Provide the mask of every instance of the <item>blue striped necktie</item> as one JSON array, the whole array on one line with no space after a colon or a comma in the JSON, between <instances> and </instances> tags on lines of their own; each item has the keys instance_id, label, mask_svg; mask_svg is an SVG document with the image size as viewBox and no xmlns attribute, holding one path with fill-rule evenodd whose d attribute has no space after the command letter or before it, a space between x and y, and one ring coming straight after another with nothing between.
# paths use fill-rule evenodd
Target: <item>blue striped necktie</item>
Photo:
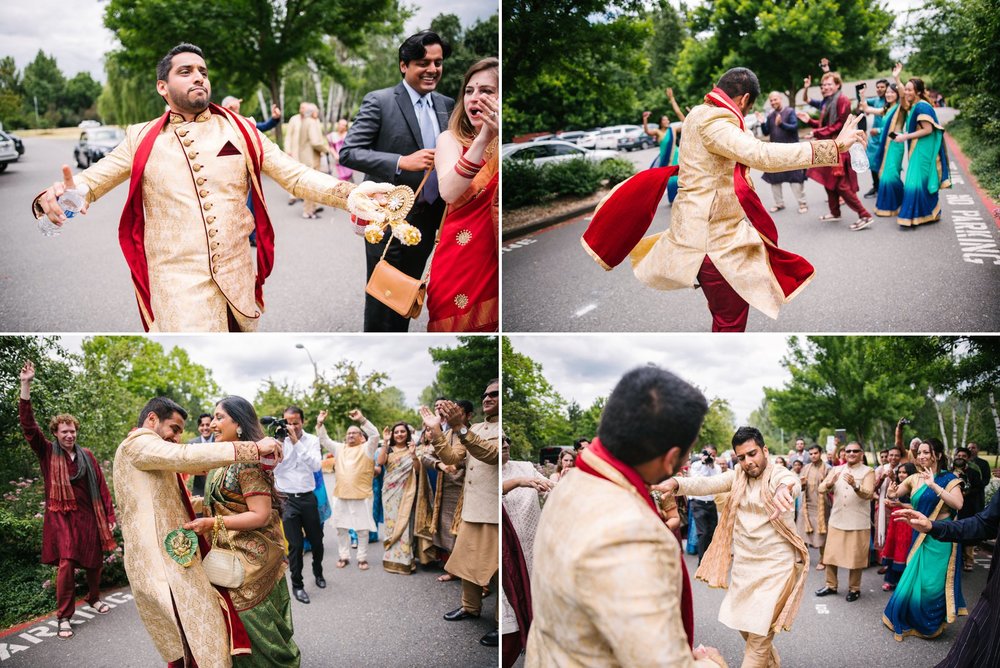
<instances>
[{"instance_id":1,"label":"blue striped necktie","mask_svg":"<svg viewBox=\"0 0 1000 668\"><path fill-rule=\"evenodd\" d=\"M434 149L436 145L436 135L433 117L434 112L429 93L428 95L417 100L418 120L420 127L424 149ZM436 171L432 171L424 185L419 198L426 203L432 203L436 201L439 194Z\"/></svg>"}]
</instances>

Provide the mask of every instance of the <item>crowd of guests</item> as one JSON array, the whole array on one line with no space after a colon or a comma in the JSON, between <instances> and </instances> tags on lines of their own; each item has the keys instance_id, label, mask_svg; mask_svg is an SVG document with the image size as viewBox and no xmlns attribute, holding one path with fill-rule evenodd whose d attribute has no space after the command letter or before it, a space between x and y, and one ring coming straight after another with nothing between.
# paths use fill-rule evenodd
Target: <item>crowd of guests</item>
<instances>
[{"instance_id":1,"label":"crowd of guests","mask_svg":"<svg viewBox=\"0 0 1000 668\"><path fill-rule=\"evenodd\" d=\"M820 100L809 98L812 76L805 77L801 102L820 112L817 120L804 111L795 111L783 93L773 91L767 99L771 109L766 115L758 112L762 132L776 142L798 143L801 128L808 126L804 139L826 139L836 137L851 114L863 113L871 117L867 150L867 158L873 185L863 196L875 199L874 216L895 218L901 227L906 228L940 220L939 190L950 187L949 164L943 136L944 131L925 83L919 78L900 79L903 65L898 62L892 70L892 81L880 78L875 86L876 96L867 96L867 84L857 84L854 100L842 90L844 83L839 73L830 69L829 60L821 60ZM798 203L799 214L808 211L802 184L808 177L823 185L828 197L829 212L820 216L820 221L838 221L842 219L841 206L845 204L859 216L849 229L856 231L870 226L875 219L859 197L858 173L852 168L849 154L843 153L838 166L764 174L763 180L771 185L774 201L772 212L785 209L781 184L788 183Z\"/></svg>"},{"instance_id":2,"label":"crowd of guests","mask_svg":"<svg viewBox=\"0 0 1000 668\"><path fill-rule=\"evenodd\" d=\"M875 566L884 578L881 588L888 596L882 620L897 641L909 636L934 638L966 611L960 574L974 570L976 545L997 529L986 522L985 489L995 475L973 441L956 449L950 460L940 439L913 437L904 448L903 439L908 420L897 423L895 445L872 454L878 459L869 465L869 454L857 440L842 445L836 437L827 449L798 438L788 454L768 453L759 432L743 427L733 439L744 445L721 453L711 444L692 454L679 468L673 480L692 480L667 491L665 484L647 487L661 520L689 554L698 556L699 567L718 536L716 529L732 494L723 474L741 469L756 478L768 469L785 472L780 479L797 481L794 499L789 495L788 540L802 552L792 559L800 572L809 550L819 557L807 560L824 573L825 583L814 595L822 598L841 592L840 570L847 570L847 603L860 599L862 574ZM539 605L532 578L538 527L549 493L571 480L580 481L579 466L592 475L608 475L583 455L592 441L580 438L572 448L563 448L553 460L542 465L510 460L510 442L503 439L503 555L504 573L502 666L512 666L526 647L529 651L528 665L542 665L532 661L528 635ZM773 650L769 639L746 632L748 661L759 653L765 663ZM743 460L754 445L765 454L756 469ZM964 633L953 649L956 656L986 651L969 649ZM980 620L996 614L981 602ZM720 618L733 612L724 602ZM946 665L972 665L960 659ZM947 520L966 520L972 524L961 525ZM690 491L686 497L678 494L677 489ZM734 525L726 524L727 539ZM733 587L738 577L734 563ZM699 495L694 490L713 490Z\"/></svg>"},{"instance_id":3,"label":"crowd of guests","mask_svg":"<svg viewBox=\"0 0 1000 668\"><path fill-rule=\"evenodd\" d=\"M411 575L419 565L445 570L439 581L461 579L461 606L443 615L448 622L479 616L483 599L498 571L498 534L499 386L492 380L482 393L482 421L476 421L473 403L438 398L433 409L420 408L421 424L395 423L379 432L358 408L351 411L342 442L333 440L325 427L329 414L321 410L310 434L303 409L287 406L271 437L266 435L252 404L237 395L224 398L198 419L199 437L179 446L187 418L186 410L166 397L153 398L142 410L136 427L119 447L113 465L115 505L93 453L75 444L79 423L72 415L54 415L49 430L57 442L49 442L35 420L29 395L35 367L28 361L21 370L20 422L26 438L38 457L48 496L44 520L42 563L59 566L57 629L60 639L73 637L75 569L86 570L91 610L105 615L111 608L99 598L102 552L116 548L112 532L121 521L127 573L141 618L167 665L229 665L231 657L243 655L241 665L298 666L302 657L295 641L291 599L310 604L303 572L306 551L311 552L312 581L319 590L328 587L324 574L324 522L331 521L337 532L338 568L348 568L355 549L358 570L368 570L368 543L382 541L385 572ZM497 630L479 640L486 646L498 644ZM332 473L333 485L328 489L322 472Z\"/></svg>"}]
</instances>

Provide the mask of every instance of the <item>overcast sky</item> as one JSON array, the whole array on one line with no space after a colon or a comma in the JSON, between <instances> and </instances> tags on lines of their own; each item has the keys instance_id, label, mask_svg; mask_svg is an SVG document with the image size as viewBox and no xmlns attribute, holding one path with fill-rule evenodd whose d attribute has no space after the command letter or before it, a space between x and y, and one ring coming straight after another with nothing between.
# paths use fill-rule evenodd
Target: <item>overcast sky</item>
<instances>
[{"instance_id":1,"label":"overcast sky","mask_svg":"<svg viewBox=\"0 0 1000 668\"><path fill-rule=\"evenodd\" d=\"M516 335L510 337L514 348L543 366L543 375L567 401L575 399L584 409L600 396L607 396L621 376L628 370L651 362L676 374L699 387L709 399L717 397L728 400L738 422L745 423L764 397L763 387L781 387L791 376L779 363L787 349L786 336L774 334L744 334L737 337L690 334L601 334L597 335Z\"/></svg>"},{"instance_id":2,"label":"overcast sky","mask_svg":"<svg viewBox=\"0 0 1000 668\"><path fill-rule=\"evenodd\" d=\"M40 49L49 55L54 56L61 70L68 79L83 71L88 71L98 81L105 82L103 55L118 45L110 31L104 28L103 19L106 3L98 0L3 0L3 8L0 12L0 57L9 55L14 57L17 68L21 70L34 59ZM417 0L404 3L415 9L415 16L404 26L407 33L429 28L431 20L442 12L456 14L464 27L498 12L497 0L425 0L421 2ZM197 4L191 4L191 11L196 11Z\"/></svg>"},{"instance_id":3,"label":"overcast sky","mask_svg":"<svg viewBox=\"0 0 1000 668\"><path fill-rule=\"evenodd\" d=\"M453 336L409 334L405 336L264 334L238 335L150 335L149 338L162 344L166 350L178 347L185 349L192 361L211 369L214 379L225 394L235 394L253 401L263 380L270 376L275 380L292 382L302 389L313 384L314 370L305 350L295 348L296 343L303 344L322 372L331 369L338 360L346 359L359 363L362 374L380 370L390 376L389 382L403 391L408 405L416 408L420 392L434 381L438 368L432 361L428 352L429 347L455 347L458 341ZM85 336L63 334L60 341L72 352L80 352L80 345Z\"/></svg>"}]
</instances>

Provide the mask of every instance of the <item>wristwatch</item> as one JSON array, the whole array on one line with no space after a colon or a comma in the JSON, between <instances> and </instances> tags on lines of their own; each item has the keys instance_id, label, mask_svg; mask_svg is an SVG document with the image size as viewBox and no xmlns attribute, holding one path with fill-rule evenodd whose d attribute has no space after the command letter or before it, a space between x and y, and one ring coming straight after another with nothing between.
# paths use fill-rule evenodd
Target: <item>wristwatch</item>
<instances>
[{"instance_id":1,"label":"wristwatch","mask_svg":"<svg viewBox=\"0 0 1000 668\"><path fill-rule=\"evenodd\" d=\"M460 437L461 438L465 437L468 433L469 431L467 427L463 426L458 431L458 433Z\"/></svg>"}]
</instances>

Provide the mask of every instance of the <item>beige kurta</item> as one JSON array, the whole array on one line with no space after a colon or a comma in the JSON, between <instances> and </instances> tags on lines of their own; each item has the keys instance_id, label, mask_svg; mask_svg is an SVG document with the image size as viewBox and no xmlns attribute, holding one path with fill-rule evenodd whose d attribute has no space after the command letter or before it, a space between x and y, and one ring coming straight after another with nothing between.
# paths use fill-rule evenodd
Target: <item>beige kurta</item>
<instances>
[{"instance_id":1,"label":"beige kurta","mask_svg":"<svg viewBox=\"0 0 1000 668\"><path fill-rule=\"evenodd\" d=\"M873 496L875 474L873 469L862 464L852 467L845 465L834 467L828 474L819 488L822 493L833 489L833 499L826 545L823 557L824 564L853 569L867 567L868 562L871 534L870 501ZM843 479L846 472L851 473L859 485L858 493ZM832 479L839 473L836 483Z\"/></svg>"},{"instance_id":2,"label":"beige kurta","mask_svg":"<svg viewBox=\"0 0 1000 668\"><path fill-rule=\"evenodd\" d=\"M814 466L811 462L804 466L801 473L807 480L803 488L803 497L804 503L800 503L799 518L797 529L807 546L821 548L825 546L830 512L830 505L824 502L824 531L820 531L819 516L820 494L818 489L829 470L824 463L820 462ZM806 523L808 517L808 528ZM807 532L807 528L812 530Z\"/></svg>"},{"instance_id":3,"label":"beige kurta","mask_svg":"<svg viewBox=\"0 0 1000 668\"><path fill-rule=\"evenodd\" d=\"M251 442L175 444L165 441L150 429L136 429L119 445L114 460L113 477L117 511L125 546L124 564L140 617L164 662L180 659L184 654L178 620L196 661L203 668L231 666L227 628L223 616L224 603L202 569L200 558L187 568L180 566L165 552L164 541L166 535L189 521L176 473L183 472L193 473L230 465L235 461L259 462L258 448Z\"/></svg>"},{"instance_id":4,"label":"beige kurta","mask_svg":"<svg viewBox=\"0 0 1000 668\"><path fill-rule=\"evenodd\" d=\"M255 330L263 307L256 302L254 250L247 242L255 221L246 204L252 181L248 167L249 153L242 134L227 117L207 110L190 123L175 113L156 139L143 174L142 191L145 220L144 239L153 314L149 332L198 331L228 332L227 310L231 310L242 331ZM251 137L260 136L263 149L262 173L274 179L281 187L299 197L346 209L346 198L355 185L308 168L281 151L248 120L240 118ZM130 177L134 155L153 122L128 126L125 140L105 158L73 178L86 193L92 203Z\"/></svg>"},{"instance_id":5,"label":"beige kurta","mask_svg":"<svg viewBox=\"0 0 1000 668\"><path fill-rule=\"evenodd\" d=\"M324 426L318 426L316 432L322 447L334 455L336 476L337 480L332 491L332 519L335 527L358 530L377 531L373 516L373 491L367 469L374 471L374 458L378 443L378 431L370 421L366 420L358 426L368 438L364 445L350 446L330 439ZM367 495L349 494L345 497L338 496L340 490L346 490L357 487L357 478L362 475L361 468L365 469L364 476L367 481ZM344 456L346 452L353 456Z\"/></svg>"},{"instance_id":6,"label":"beige kurta","mask_svg":"<svg viewBox=\"0 0 1000 668\"><path fill-rule=\"evenodd\" d=\"M303 120L296 137L298 145L296 153L297 160L314 169L320 168L322 154L329 152L329 147L323 134L319 120L310 116Z\"/></svg>"},{"instance_id":7,"label":"beige kurta","mask_svg":"<svg viewBox=\"0 0 1000 668\"><path fill-rule=\"evenodd\" d=\"M445 463L458 466L464 462L466 470L461 513L462 522L459 527L454 549L445 566L446 571L460 578L486 585L498 568L499 480L499 423L496 417L471 426L467 435L463 437L453 428L434 441L435 454Z\"/></svg>"},{"instance_id":8,"label":"beige kurta","mask_svg":"<svg viewBox=\"0 0 1000 668\"><path fill-rule=\"evenodd\" d=\"M719 621L732 629L764 636L769 634L774 620L784 604L797 576L796 554L791 544L774 529L769 520L770 511L764 506L760 478L749 478L745 497L737 510L733 540L733 557L730 586L720 608ZM714 494L731 490L737 471L731 470L720 475L709 477L678 477L679 488L677 493L684 496ZM770 478L772 495L780 485L791 485L793 497L798 496L802 488L797 476L783 467L775 467ZM782 513L781 520L794 532L794 509Z\"/></svg>"},{"instance_id":9,"label":"beige kurta","mask_svg":"<svg viewBox=\"0 0 1000 668\"><path fill-rule=\"evenodd\" d=\"M680 546L672 533L616 470L611 469L612 482L572 469L547 497L535 538L533 568L531 572L533 620L529 634L525 666L531 668L555 666L597 668L623 666L654 666L718 668L711 660L695 661L688 645L681 617L682 570Z\"/></svg>"},{"instance_id":10,"label":"beige kurta","mask_svg":"<svg viewBox=\"0 0 1000 668\"><path fill-rule=\"evenodd\" d=\"M835 142L830 140L786 144L760 142L748 131L741 131L733 114L726 109L704 104L691 109L683 124L683 149L680 153L679 192L672 206L670 228L665 232L646 237L632 253L634 271L639 280L653 288L667 290L693 287L706 254L736 292L752 306L772 318L776 318L780 308L787 301L769 266L763 239L746 218L734 191L733 170L737 161L753 169L775 172L812 166L837 164L839 157Z\"/></svg>"}]
</instances>

